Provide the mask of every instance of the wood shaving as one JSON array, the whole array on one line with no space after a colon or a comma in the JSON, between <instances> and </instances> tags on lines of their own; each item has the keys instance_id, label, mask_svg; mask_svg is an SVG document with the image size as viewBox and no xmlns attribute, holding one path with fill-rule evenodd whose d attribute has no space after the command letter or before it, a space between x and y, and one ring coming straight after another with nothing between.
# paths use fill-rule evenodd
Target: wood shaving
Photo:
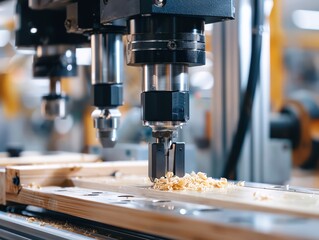
<instances>
[{"instance_id":1,"label":"wood shaving","mask_svg":"<svg viewBox=\"0 0 319 240\"><path fill-rule=\"evenodd\" d=\"M168 172L165 176L158 179L155 179L153 187L155 189L164 191L183 190L201 191L205 191L217 188L225 188L229 186L236 186L232 183L229 183L226 178L221 178L218 180L211 177L207 177L206 173L200 172L196 173L194 172L187 174L183 177L174 176L173 172ZM241 182L236 185L239 186L244 186L244 182Z\"/></svg>"},{"instance_id":2,"label":"wood shaving","mask_svg":"<svg viewBox=\"0 0 319 240\"><path fill-rule=\"evenodd\" d=\"M35 222L36 220L34 217L30 217L26 219L28 220L26 221L31 222Z\"/></svg>"},{"instance_id":3,"label":"wood shaving","mask_svg":"<svg viewBox=\"0 0 319 240\"><path fill-rule=\"evenodd\" d=\"M260 192L254 192L253 195L254 199L258 201L266 201L270 199L270 197L268 195L259 193Z\"/></svg>"},{"instance_id":4,"label":"wood shaving","mask_svg":"<svg viewBox=\"0 0 319 240\"><path fill-rule=\"evenodd\" d=\"M242 187L246 186L245 185L245 181L240 181L235 185Z\"/></svg>"},{"instance_id":5,"label":"wood shaving","mask_svg":"<svg viewBox=\"0 0 319 240\"><path fill-rule=\"evenodd\" d=\"M29 183L27 187L31 189L40 190L41 188L41 186L37 184L33 183L30 183L30 185Z\"/></svg>"}]
</instances>

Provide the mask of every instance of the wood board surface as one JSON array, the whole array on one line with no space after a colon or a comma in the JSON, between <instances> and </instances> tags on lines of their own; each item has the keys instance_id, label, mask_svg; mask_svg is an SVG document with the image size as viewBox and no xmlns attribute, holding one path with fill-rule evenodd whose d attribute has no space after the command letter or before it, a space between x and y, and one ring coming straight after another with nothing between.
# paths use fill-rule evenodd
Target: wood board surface
<instances>
[{"instance_id":1,"label":"wood board surface","mask_svg":"<svg viewBox=\"0 0 319 240\"><path fill-rule=\"evenodd\" d=\"M265 239L298 239L298 237L291 235L287 236L270 231L264 231L256 229L252 229L234 224L224 224L218 221L207 221L201 220L195 217L177 215L166 212L159 212L157 208L149 210L141 210L137 207L129 207L123 203L131 196L120 195L116 193L106 192L100 192L75 187L71 188L51 187L45 187L40 189L24 188L17 194L11 193L7 194L7 200L10 201L24 204L28 204L71 215L115 226L176 239L202 239L225 239L223 240L243 239L247 240L252 239L257 239L261 240ZM147 201L153 202L151 199Z\"/></svg>"},{"instance_id":2,"label":"wood board surface","mask_svg":"<svg viewBox=\"0 0 319 240\"><path fill-rule=\"evenodd\" d=\"M108 176L116 173L123 174L130 174L132 173L143 176L147 175L147 161L115 161L113 162L82 163L55 164L41 165L33 165L11 166L6 167L6 192L13 193L19 192L23 186L33 185L44 186L67 186L71 183L68 179L73 177L82 176Z\"/></svg>"},{"instance_id":3,"label":"wood board surface","mask_svg":"<svg viewBox=\"0 0 319 240\"><path fill-rule=\"evenodd\" d=\"M4 168L0 168L0 205L5 205L6 203L6 179L5 170Z\"/></svg>"},{"instance_id":4,"label":"wood board surface","mask_svg":"<svg viewBox=\"0 0 319 240\"><path fill-rule=\"evenodd\" d=\"M30 154L24 156L18 157L8 157L4 154L0 155L0 166L24 165L46 164L71 163L91 162L95 162L100 161L100 157L97 155L88 154L72 153L63 153L48 155L42 155L34 153L34 155Z\"/></svg>"},{"instance_id":5,"label":"wood board surface","mask_svg":"<svg viewBox=\"0 0 319 240\"><path fill-rule=\"evenodd\" d=\"M120 192L159 199L170 200L192 203L208 205L216 207L249 210L261 211L269 213L278 213L294 215L304 217L319 218L319 195L315 194L300 193L276 190L271 190L259 188L243 187L232 185L226 188L216 189L200 192L186 190L180 191L163 191L152 189L152 183L148 181L146 177L132 176L124 176L122 177L83 177L71 178L74 186L99 190Z\"/></svg>"}]
</instances>

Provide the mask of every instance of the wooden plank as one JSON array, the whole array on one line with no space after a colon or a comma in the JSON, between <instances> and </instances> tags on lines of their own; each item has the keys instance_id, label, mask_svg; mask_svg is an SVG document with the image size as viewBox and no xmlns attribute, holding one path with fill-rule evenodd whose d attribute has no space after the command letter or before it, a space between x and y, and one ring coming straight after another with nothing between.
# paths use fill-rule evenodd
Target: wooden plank
<instances>
[{"instance_id":1,"label":"wooden plank","mask_svg":"<svg viewBox=\"0 0 319 240\"><path fill-rule=\"evenodd\" d=\"M6 203L6 177L5 173L6 173L4 168L0 168L0 205L5 205Z\"/></svg>"},{"instance_id":2,"label":"wooden plank","mask_svg":"<svg viewBox=\"0 0 319 240\"><path fill-rule=\"evenodd\" d=\"M72 177L101 176L107 176L118 172L121 174L133 174L147 176L147 161L117 161L113 162L85 163L59 164L41 165L12 166L6 167L6 192L14 193L18 193L22 187L30 185L30 184L38 186L67 186L71 183L67 180Z\"/></svg>"},{"instance_id":3,"label":"wooden plank","mask_svg":"<svg viewBox=\"0 0 319 240\"><path fill-rule=\"evenodd\" d=\"M158 199L171 200L208 205L216 207L261 211L269 213L280 213L300 216L305 217L319 218L319 210L318 205L319 199L319 195L275 190L260 189L247 187L231 186L224 189L215 189L203 192L189 191L163 191L152 189L150 182L145 182L145 178L141 177L121 177L117 178L111 177L95 177L93 178L76 178L72 179L74 186L109 191L120 192Z\"/></svg>"},{"instance_id":4,"label":"wooden plank","mask_svg":"<svg viewBox=\"0 0 319 240\"><path fill-rule=\"evenodd\" d=\"M269 228L264 232L259 229L256 230L234 224L224 224L220 222L207 221L201 220L194 216L182 216L171 211L167 211L161 212L156 209L140 210L139 207L129 206L129 204L116 204L118 203L116 198L121 197L108 192L99 194L90 194L93 190L74 188L47 187L39 190L24 188L18 195L14 194L8 194L7 199L9 201L32 205L67 214L127 229L135 230L170 238L187 240L188 239L222 239L226 240L241 239L257 239L261 240L265 239L297 239L297 237L291 236L283 236L273 232ZM138 199L140 204L143 199ZM152 203L152 200L147 201Z\"/></svg>"},{"instance_id":5,"label":"wooden plank","mask_svg":"<svg viewBox=\"0 0 319 240\"><path fill-rule=\"evenodd\" d=\"M32 154L28 155L19 157L11 157L13 158L6 157L3 153L0 157L0 166L24 165L43 164L56 164L60 163L89 162L95 162L100 161L100 157L96 155L89 154L69 153L59 153L55 155L35 155L36 153L35 152L33 156Z\"/></svg>"}]
</instances>

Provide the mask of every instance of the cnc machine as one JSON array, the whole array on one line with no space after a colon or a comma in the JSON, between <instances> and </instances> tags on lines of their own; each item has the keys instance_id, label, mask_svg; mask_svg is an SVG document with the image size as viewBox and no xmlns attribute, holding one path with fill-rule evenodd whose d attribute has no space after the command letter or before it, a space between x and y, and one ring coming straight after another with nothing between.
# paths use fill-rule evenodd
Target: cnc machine
<instances>
[{"instance_id":1,"label":"cnc machine","mask_svg":"<svg viewBox=\"0 0 319 240\"><path fill-rule=\"evenodd\" d=\"M92 115L98 138L103 147L113 147L117 140L117 130L120 126L120 113L117 107L123 104L123 81L124 47L122 39L123 35L127 35L126 52L126 61L128 65L141 67L143 72L142 77L142 88L141 99L143 124L151 128L155 142L149 144L149 176L152 180L164 176L169 170L179 176L184 176L185 143L176 142L177 129L189 120L189 84L188 67L205 65L205 45L204 24L234 19L235 9L232 0L222 1L215 0L203 1L186 1L166 0L144 1L137 0L135 1L95 1L91 2L79 1L29 1L29 7L36 12L60 9L66 9L65 27L68 32L89 36L91 40L92 61L91 70L91 91L92 103L96 108ZM51 80L52 84L57 84L56 80Z\"/></svg>"},{"instance_id":2,"label":"cnc machine","mask_svg":"<svg viewBox=\"0 0 319 240\"><path fill-rule=\"evenodd\" d=\"M177 141L177 132L190 118L189 68L205 65L205 24L227 21L215 27L214 32L219 33L214 44L214 66L216 86L214 86L214 125L223 127L214 129L214 161L218 166L213 169L218 177L223 167L239 177L253 173L245 168L256 170L258 174L247 179L254 181L264 180L266 154L250 164L241 163L238 170L232 161L225 164L230 136L234 134L228 127L234 127L233 118L241 101L239 91L243 78L254 78L256 88L260 77L260 86L253 114L251 143L260 143L262 153L266 152L264 138L268 139L267 128L262 128L260 136L256 137L255 116L262 122L262 127L268 124L268 118L257 114L268 106L260 95L267 86L267 42L260 41L264 35L263 20L265 16L264 1L199 0L17 0L18 25L16 35L16 46L21 47L32 47L36 49L33 64L33 76L50 78L49 94L43 97L42 113L50 119L67 116L67 98L61 88L61 78L76 75L75 48L85 46L89 40L91 48L91 103L95 108L91 115L97 137L104 148L114 147L117 142L121 116L119 108L123 103L124 64L141 68L141 96L142 122L144 126L151 128L153 140L149 144L148 161L135 161L101 162L94 156L83 154L65 154L46 156L24 156L16 158L0 157L0 238L11 239L225 239L318 239L319 215L319 194L317 190L265 184L228 182L225 178L218 180L209 178L203 173L186 175L199 177L199 181L217 185L214 189L199 188L197 192L187 189L162 191L153 188L153 184L161 178L164 182L170 180L164 176L170 171L179 178L185 175L185 143ZM242 57L242 46L248 44L246 32L252 39L252 59ZM242 108L248 115L247 129L250 122L253 99L244 97ZM238 63L244 62L243 66L247 66L250 59L250 65L258 65L252 75ZM250 17L242 26L235 18L235 6L239 16ZM256 157L257 153L253 151L244 151ZM295 129L294 123L284 131ZM281 120L274 128L281 125ZM227 66L220 64L230 62Z\"/></svg>"}]
</instances>

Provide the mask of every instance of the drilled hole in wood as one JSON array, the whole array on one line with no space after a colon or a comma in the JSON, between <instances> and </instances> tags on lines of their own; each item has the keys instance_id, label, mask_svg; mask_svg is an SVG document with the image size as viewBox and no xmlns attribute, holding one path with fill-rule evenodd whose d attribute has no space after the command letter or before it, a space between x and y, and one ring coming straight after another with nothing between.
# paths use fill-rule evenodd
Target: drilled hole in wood
<instances>
[{"instance_id":1,"label":"drilled hole in wood","mask_svg":"<svg viewBox=\"0 0 319 240\"><path fill-rule=\"evenodd\" d=\"M229 222L232 223L243 223L252 224L254 220L250 217L234 217L230 219Z\"/></svg>"},{"instance_id":2,"label":"drilled hole in wood","mask_svg":"<svg viewBox=\"0 0 319 240\"><path fill-rule=\"evenodd\" d=\"M92 193L88 194L83 195L85 196L98 196L100 195L95 193Z\"/></svg>"},{"instance_id":3,"label":"drilled hole in wood","mask_svg":"<svg viewBox=\"0 0 319 240\"><path fill-rule=\"evenodd\" d=\"M202 209L198 209L198 211L203 212L214 212L221 211L221 209L217 208L206 208Z\"/></svg>"},{"instance_id":4,"label":"drilled hole in wood","mask_svg":"<svg viewBox=\"0 0 319 240\"><path fill-rule=\"evenodd\" d=\"M92 192L92 194L102 194L104 192Z\"/></svg>"},{"instance_id":5,"label":"drilled hole in wood","mask_svg":"<svg viewBox=\"0 0 319 240\"><path fill-rule=\"evenodd\" d=\"M118 171L115 171L109 175L113 177L118 177L122 176L122 173Z\"/></svg>"},{"instance_id":6,"label":"drilled hole in wood","mask_svg":"<svg viewBox=\"0 0 319 240\"><path fill-rule=\"evenodd\" d=\"M132 195L121 195L117 197L124 198L134 198L134 196Z\"/></svg>"},{"instance_id":7,"label":"drilled hole in wood","mask_svg":"<svg viewBox=\"0 0 319 240\"><path fill-rule=\"evenodd\" d=\"M54 191L58 192L64 192L68 190L65 189L58 189Z\"/></svg>"},{"instance_id":8,"label":"drilled hole in wood","mask_svg":"<svg viewBox=\"0 0 319 240\"><path fill-rule=\"evenodd\" d=\"M151 202L156 203L163 203L172 202L169 200L154 200Z\"/></svg>"},{"instance_id":9,"label":"drilled hole in wood","mask_svg":"<svg viewBox=\"0 0 319 240\"><path fill-rule=\"evenodd\" d=\"M127 204L127 202L123 201L120 201L116 202L109 202L109 204Z\"/></svg>"}]
</instances>

